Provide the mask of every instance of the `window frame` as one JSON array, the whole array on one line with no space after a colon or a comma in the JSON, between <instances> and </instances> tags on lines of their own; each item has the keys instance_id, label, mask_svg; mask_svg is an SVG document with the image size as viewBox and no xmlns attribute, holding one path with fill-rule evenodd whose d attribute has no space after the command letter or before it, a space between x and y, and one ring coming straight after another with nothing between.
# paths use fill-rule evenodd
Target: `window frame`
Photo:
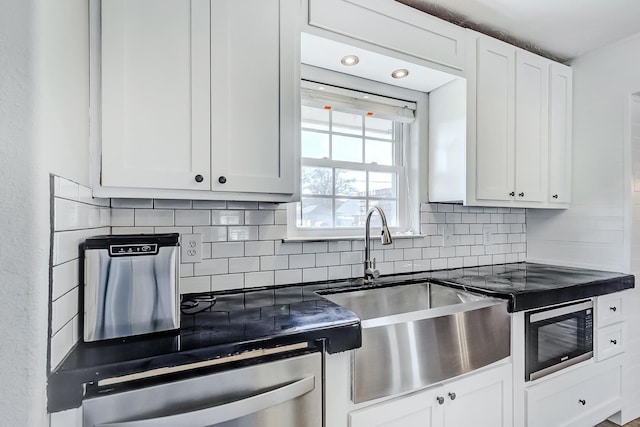
<instances>
[{"instance_id":1,"label":"window frame","mask_svg":"<svg viewBox=\"0 0 640 427\"><path fill-rule=\"evenodd\" d=\"M323 84L341 87L351 91L374 94L385 98L402 99L416 103L416 121L410 124L398 122L402 136L395 148L400 165L391 166L397 170L398 201L397 226L390 228L392 234L407 233L419 234L419 201L427 199L421 197L426 187L426 180L421 185L422 177L426 177L426 168L419 168L418 165L426 165L426 146L418 151L419 140L424 139L425 131L419 132L419 123L426 123L426 94L385 84L314 67L302 65L303 79ZM337 238L361 237L363 227L330 227L323 228L297 227L296 203L289 203L287 211L287 240L319 240ZM346 162L326 159L307 159L303 160L305 165L363 170L379 170L378 165ZM330 199L341 198L333 195L325 197ZM408 157L415 155L415 160ZM367 199L376 200L375 196ZM303 161L300 153L301 166Z\"/></svg>"}]
</instances>

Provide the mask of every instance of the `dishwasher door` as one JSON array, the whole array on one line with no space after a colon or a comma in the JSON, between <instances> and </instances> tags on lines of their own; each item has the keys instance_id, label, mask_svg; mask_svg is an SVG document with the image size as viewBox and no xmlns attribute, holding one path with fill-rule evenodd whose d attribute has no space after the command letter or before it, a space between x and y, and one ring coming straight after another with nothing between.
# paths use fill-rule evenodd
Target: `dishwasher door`
<instances>
[{"instance_id":1,"label":"dishwasher door","mask_svg":"<svg viewBox=\"0 0 640 427\"><path fill-rule=\"evenodd\" d=\"M308 354L197 377L160 384L134 390L85 399L83 403L83 426L100 427L250 427L322 427L322 370L321 353L316 352Z\"/></svg>"}]
</instances>

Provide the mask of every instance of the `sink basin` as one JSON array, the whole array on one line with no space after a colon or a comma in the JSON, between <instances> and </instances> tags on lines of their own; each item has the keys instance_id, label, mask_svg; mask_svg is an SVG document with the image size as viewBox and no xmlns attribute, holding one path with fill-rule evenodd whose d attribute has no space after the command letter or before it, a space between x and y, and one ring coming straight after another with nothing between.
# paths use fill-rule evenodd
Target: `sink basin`
<instances>
[{"instance_id":1,"label":"sink basin","mask_svg":"<svg viewBox=\"0 0 640 427\"><path fill-rule=\"evenodd\" d=\"M436 284L425 282L328 294L324 297L358 314L362 323L362 347L353 352L352 391L352 400L357 403L419 389L475 370L510 356L510 316L507 310L507 302Z\"/></svg>"}]
</instances>

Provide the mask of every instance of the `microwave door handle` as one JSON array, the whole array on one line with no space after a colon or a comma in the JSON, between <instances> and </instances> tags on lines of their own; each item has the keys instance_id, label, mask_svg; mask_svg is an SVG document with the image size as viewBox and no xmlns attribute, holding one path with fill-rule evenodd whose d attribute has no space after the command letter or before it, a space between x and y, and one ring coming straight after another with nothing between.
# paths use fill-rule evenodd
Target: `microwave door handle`
<instances>
[{"instance_id":1,"label":"microwave door handle","mask_svg":"<svg viewBox=\"0 0 640 427\"><path fill-rule=\"evenodd\" d=\"M309 392L315 388L315 376L310 376L272 390L228 403L184 413L179 413L161 417L111 423L98 424L96 427L164 427L185 426L202 427L220 423L249 415L287 401L292 400Z\"/></svg>"}]
</instances>

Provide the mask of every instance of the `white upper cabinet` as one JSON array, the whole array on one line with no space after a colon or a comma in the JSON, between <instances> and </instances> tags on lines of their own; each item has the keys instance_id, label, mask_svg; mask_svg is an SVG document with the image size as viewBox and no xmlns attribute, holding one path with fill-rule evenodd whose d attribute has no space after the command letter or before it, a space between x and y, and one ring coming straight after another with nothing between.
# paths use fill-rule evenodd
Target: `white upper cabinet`
<instances>
[{"instance_id":1,"label":"white upper cabinet","mask_svg":"<svg viewBox=\"0 0 640 427\"><path fill-rule=\"evenodd\" d=\"M395 1L383 0L308 0L308 21L309 25L398 52L422 60L428 61L436 66L442 66L452 70L463 70L465 63L465 50L466 42L464 29Z\"/></svg>"},{"instance_id":2,"label":"white upper cabinet","mask_svg":"<svg viewBox=\"0 0 640 427\"><path fill-rule=\"evenodd\" d=\"M548 141L549 97L549 65L550 61L525 51L518 50L516 54L515 124L515 184L516 200L541 202L546 201L548 177Z\"/></svg>"},{"instance_id":3,"label":"white upper cabinet","mask_svg":"<svg viewBox=\"0 0 640 427\"><path fill-rule=\"evenodd\" d=\"M209 190L210 160L209 83L209 0L180 1L170 0L109 0L102 2L102 186L177 189ZM202 183L195 180L196 174L202 176Z\"/></svg>"},{"instance_id":4,"label":"white upper cabinet","mask_svg":"<svg viewBox=\"0 0 640 427\"><path fill-rule=\"evenodd\" d=\"M299 93L299 2L290 0L110 0L102 2L101 33L101 88L102 100L101 181L95 192L103 196L130 197L242 199L284 201L294 198L298 189Z\"/></svg>"},{"instance_id":5,"label":"white upper cabinet","mask_svg":"<svg viewBox=\"0 0 640 427\"><path fill-rule=\"evenodd\" d=\"M478 39L476 79L476 117L477 123L476 130L476 198L488 200L508 200L514 191L514 144L515 60L515 48L492 39Z\"/></svg>"},{"instance_id":6,"label":"white upper cabinet","mask_svg":"<svg viewBox=\"0 0 640 427\"><path fill-rule=\"evenodd\" d=\"M430 202L463 201L466 205L516 207L567 208L570 200L571 126L571 69L567 67L495 39L469 31L469 60L466 99L445 86L430 93L430 170L438 171L430 174ZM439 115L431 112L442 108L457 112L457 117ZM466 132L451 126L452 119L466 122ZM452 103L466 103L466 108L450 108ZM459 176L467 177L463 185L451 184L459 181ZM464 139L467 145L452 143Z\"/></svg>"},{"instance_id":7,"label":"white upper cabinet","mask_svg":"<svg viewBox=\"0 0 640 427\"><path fill-rule=\"evenodd\" d=\"M568 204L571 200L571 175L572 153L572 71L570 67L552 62L550 69L549 143L549 202L559 204L563 203Z\"/></svg>"}]
</instances>

